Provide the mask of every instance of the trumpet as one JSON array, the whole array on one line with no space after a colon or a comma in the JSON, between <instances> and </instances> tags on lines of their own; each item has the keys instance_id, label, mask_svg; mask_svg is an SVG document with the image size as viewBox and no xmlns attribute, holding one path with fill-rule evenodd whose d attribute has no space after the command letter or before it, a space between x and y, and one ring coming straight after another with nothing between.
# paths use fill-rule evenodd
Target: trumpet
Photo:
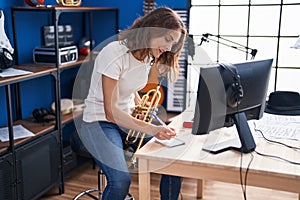
<instances>
[{"instance_id":1,"label":"trumpet","mask_svg":"<svg viewBox=\"0 0 300 200\"><path fill-rule=\"evenodd\" d=\"M81 0L56 0L57 4L58 4L62 6L80 6L81 2Z\"/></svg>"},{"instance_id":2,"label":"trumpet","mask_svg":"<svg viewBox=\"0 0 300 200\"><path fill-rule=\"evenodd\" d=\"M136 106L132 113L132 116L138 119L142 119L144 122L151 123L153 119L152 114L156 114L158 108L157 108L161 97L161 93L159 89L160 89L161 84L159 83L156 88L157 89L152 89L142 96L140 103ZM140 131L136 131L132 129L128 132L125 143L128 144L133 144L137 142L138 142L137 148L136 148L135 152L139 150L141 147L145 138L146 134ZM131 156L131 161L128 166L136 166L136 158L133 156Z\"/></svg>"}]
</instances>

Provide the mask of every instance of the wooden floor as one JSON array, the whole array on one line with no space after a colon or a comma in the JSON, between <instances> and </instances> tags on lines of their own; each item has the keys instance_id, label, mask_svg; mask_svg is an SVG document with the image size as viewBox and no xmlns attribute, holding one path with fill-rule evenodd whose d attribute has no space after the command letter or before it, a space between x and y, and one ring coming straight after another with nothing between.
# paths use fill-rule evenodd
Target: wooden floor
<instances>
[{"instance_id":1,"label":"wooden floor","mask_svg":"<svg viewBox=\"0 0 300 200\"><path fill-rule=\"evenodd\" d=\"M71 200L75 196L84 190L97 187L97 173L98 169L93 169L91 162L83 165L71 173L65 180L65 190L64 194L58 195L58 189L56 188L50 191L40 199L47 200ZM213 181L205 181L204 190L204 196L203 200L243 200L242 190L240 185L224 183ZM297 194L273 190L253 187L247 186L247 199L250 200L298 200L298 196ZM184 178L181 193L181 197L179 200L183 199L186 200L196 200L196 180L192 179L188 179ZM159 192L158 188L160 176L156 174L151 174L151 195L153 200L159 200ZM132 182L130 190L130 193L134 195L135 200L144 200L138 194L138 178L136 174L132 174ZM82 197L81 200L88 199L92 199L87 197Z\"/></svg>"}]
</instances>

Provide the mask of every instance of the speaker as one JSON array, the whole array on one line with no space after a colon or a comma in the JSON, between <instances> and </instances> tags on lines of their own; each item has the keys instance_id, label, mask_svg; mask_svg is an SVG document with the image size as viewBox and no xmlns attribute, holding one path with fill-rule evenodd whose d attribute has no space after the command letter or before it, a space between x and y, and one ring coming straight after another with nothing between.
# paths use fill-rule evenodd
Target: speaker
<instances>
[{"instance_id":1,"label":"speaker","mask_svg":"<svg viewBox=\"0 0 300 200\"><path fill-rule=\"evenodd\" d=\"M4 13L2 9L0 9L0 71L1 73L3 69L6 69L14 65L14 50L11 45L5 32L4 25Z\"/></svg>"},{"instance_id":2,"label":"speaker","mask_svg":"<svg viewBox=\"0 0 300 200\"><path fill-rule=\"evenodd\" d=\"M8 154L1 156L0 161L0 199L7 200L16 198L14 194L15 192L15 186L13 173L13 165L12 167L13 160L12 153L8 153Z\"/></svg>"},{"instance_id":3,"label":"speaker","mask_svg":"<svg viewBox=\"0 0 300 200\"><path fill-rule=\"evenodd\" d=\"M42 122L49 122L55 120L55 112L53 110L45 108L43 108L37 109L37 108L33 110L32 115L35 119L36 121L41 123Z\"/></svg>"},{"instance_id":4,"label":"speaker","mask_svg":"<svg viewBox=\"0 0 300 200\"><path fill-rule=\"evenodd\" d=\"M16 199L23 200L33 200L40 199L40 196L48 191L59 183L60 179L60 168L61 170L60 161L60 148L59 135L58 131L52 132L36 139L31 142L21 146L16 149L17 171L17 183L15 183L17 186L18 198Z\"/></svg>"},{"instance_id":5,"label":"speaker","mask_svg":"<svg viewBox=\"0 0 300 200\"><path fill-rule=\"evenodd\" d=\"M231 85L230 85L226 88L226 92L227 106L233 108L237 107L243 97L244 91L243 93L243 88L240 79L240 77L235 66L229 63L220 63L220 67L221 66L227 70L230 74L232 78L233 81Z\"/></svg>"},{"instance_id":6,"label":"speaker","mask_svg":"<svg viewBox=\"0 0 300 200\"><path fill-rule=\"evenodd\" d=\"M0 72L4 69L6 69L12 66L13 66L14 62L13 58L13 54L12 54L5 48L0 48Z\"/></svg>"}]
</instances>

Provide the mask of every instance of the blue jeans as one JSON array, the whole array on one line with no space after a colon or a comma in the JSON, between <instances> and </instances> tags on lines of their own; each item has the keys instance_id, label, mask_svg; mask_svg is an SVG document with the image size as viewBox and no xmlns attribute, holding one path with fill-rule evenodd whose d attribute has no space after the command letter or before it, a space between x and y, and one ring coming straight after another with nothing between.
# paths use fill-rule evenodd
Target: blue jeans
<instances>
[{"instance_id":1,"label":"blue jeans","mask_svg":"<svg viewBox=\"0 0 300 200\"><path fill-rule=\"evenodd\" d=\"M81 126L81 131L79 131L79 135L85 147L92 155L100 168L101 168L107 179L107 185L104 191L103 190L102 200L124 200L129 191L131 181L131 177L126 162L124 152L124 143L127 133L128 132L117 125L113 123L102 121L96 122L89 123L83 122ZM182 178L176 176L162 175L160 186L160 190L161 200L177 200L180 192ZM152 138L146 137L145 142ZM132 148L137 148L133 146Z\"/></svg>"}]
</instances>

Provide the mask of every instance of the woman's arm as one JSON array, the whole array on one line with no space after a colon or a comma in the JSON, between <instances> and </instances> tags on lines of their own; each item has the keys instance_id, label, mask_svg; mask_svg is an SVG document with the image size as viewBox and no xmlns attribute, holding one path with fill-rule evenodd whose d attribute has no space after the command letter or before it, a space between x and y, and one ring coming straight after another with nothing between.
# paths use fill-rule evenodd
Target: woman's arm
<instances>
[{"instance_id":1,"label":"woman's arm","mask_svg":"<svg viewBox=\"0 0 300 200\"><path fill-rule=\"evenodd\" d=\"M143 132L156 137L160 139L170 139L177 134L171 129L167 127L162 126L158 126L151 124L149 124L141 120L137 119L120 109L118 107L117 103L119 98L118 93L118 80L113 79L103 75L102 76L103 93L104 99L104 107L107 120L117 124L128 129L132 129Z\"/></svg>"},{"instance_id":2,"label":"woman's arm","mask_svg":"<svg viewBox=\"0 0 300 200\"><path fill-rule=\"evenodd\" d=\"M138 92L136 92L135 95L134 99L135 105L138 105L140 103L141 99L141 98Z\"/></svg>"}]
</instances>

